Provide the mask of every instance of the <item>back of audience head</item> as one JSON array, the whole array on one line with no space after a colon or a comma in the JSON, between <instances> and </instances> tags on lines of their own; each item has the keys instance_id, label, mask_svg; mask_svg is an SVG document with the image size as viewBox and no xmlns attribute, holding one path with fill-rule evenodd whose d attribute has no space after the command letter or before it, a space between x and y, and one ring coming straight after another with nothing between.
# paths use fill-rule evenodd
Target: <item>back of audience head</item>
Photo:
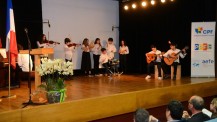
<instances>
[{"instance_id":1,"label":"back of audience head","mask_svg":"<svg viewBox=\"0 0 217 122\"><path fill-rule=\"evenodd\" d=\"M210 106L210 110L215 113L217 112L217 98L215 98L211 101Z\"/></svg>"},{"instance_id":2,"label":"back of audience head","mask_svg":"<svg viewBox=\"0 0 217 122\"><path fill-rule=\"evenodd\" d=\"M136 110L134 120L136 122L149 122L149 112L146 110L142 108L140 108Z\"/></svg>"},{"instance_id":3,"label":"back of audience head","mask_svg":"<svg viewBox=\"0 0 217 122\"><path fill-rule=\"evenodd\" d=\"M166 112L166 116L167 120L181 120L182 118L183 111L184 109L182 103L176 100L172 100L172 102L171 100L167 106Z\"/></svg>"},{"instance_id":4,"label":"back of audience head","mask_svg":"<svg viewBox=\"0 0 217 122\"><path fill-rule=\"evenodd\" d=\"M193 111L191 112L194 114L193 112L196 111L202 111L202 110L204 107L204 101L202 97L195 95L191 97L189 101L189 105L188 106L189 110Z\"/></svg>"}]
</instances>

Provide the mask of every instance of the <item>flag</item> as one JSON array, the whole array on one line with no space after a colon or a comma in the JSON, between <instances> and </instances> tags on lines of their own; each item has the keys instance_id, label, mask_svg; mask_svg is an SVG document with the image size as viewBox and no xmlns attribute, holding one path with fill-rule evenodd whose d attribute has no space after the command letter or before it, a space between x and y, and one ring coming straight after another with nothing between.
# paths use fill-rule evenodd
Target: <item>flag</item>
<instances>
[{"instance_id":1,"label":"flag","mask_svg":"<svg viewBox=\"0 0 217 122\"><path fill-rule=\"evenodd\" d=\"M10 54L7 55L11 57L10 58L11 65L15 70L16 66L16 60L18 53L17 47L16 36L15 30L14 15L12 4L12 1L11 0L7 0L7 11L6 26L6 51L9 53L10 50Z\"/></svg>"},{"instance_id":2,"label":"flag","mask_svg":"<svg viewBox=\"0 0 217 122\"><path fill-rule=\"evenodd\" d=\"M2 42L0 37L0 48L2 48Z\"/></svg>"}]
</instances>

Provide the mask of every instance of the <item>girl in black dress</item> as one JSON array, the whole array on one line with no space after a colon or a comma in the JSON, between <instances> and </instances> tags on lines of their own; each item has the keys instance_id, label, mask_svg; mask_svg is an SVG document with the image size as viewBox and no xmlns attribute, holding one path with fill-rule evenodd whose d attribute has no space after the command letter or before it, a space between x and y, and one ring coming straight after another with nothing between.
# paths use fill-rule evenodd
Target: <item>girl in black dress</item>
<instances>
[{"instance_id":1,"label":"girl in black dress","mask_svg":"<svg viewBox=\"0 0 217 122\"><path fill-rule=\"evenodd\" d=\"M86 37L83 41L82 46L82 51L83 49L82 55L81 66L81 70L84 71L85 75L91 76L91 65L90 50L89 41Z\"/></svg>"}]
</instances>

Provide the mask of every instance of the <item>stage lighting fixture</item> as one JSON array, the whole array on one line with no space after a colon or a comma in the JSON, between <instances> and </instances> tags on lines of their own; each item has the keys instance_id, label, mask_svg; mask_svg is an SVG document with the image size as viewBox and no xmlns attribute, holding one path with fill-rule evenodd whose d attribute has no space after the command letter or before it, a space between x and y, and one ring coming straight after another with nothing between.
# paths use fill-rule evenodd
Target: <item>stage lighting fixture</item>
<instances>
[{"instance_id":1,"label":"stage lighting fixture","mask_svg":"<svg viewBox=\"0 0 217 122\"><path fill-rule=\"evenodd\" d=\"M126 4L124 7L125 10L128 10L129 8Z\"/></svg>"},{"instance_id":2,"label":"stage lighting fixture","mask_svg":"<svg viewBox=\"0 0 217 122\"><path fill-rule=\"evenodd\" d=\"M147 4L144 0L142 3L143 8L144 7L148 5Z\"/></svg>"},{"instance_id":3,"label":"stage lighting fixture","mask_svg":"<svg viewBox=\"0 0 217 122\"><path fill-rule=\"evenodd\" d=\"M155 1L153 0L151 0L151 4L154 5L155 3Z\"/></svg>"},{"instance_id":4,"label":"stage lighting fixture","mask_svg":"<svg viewBox=\"0 0 217 122\"><path fill-rule=\"evenodd\" d=\"M137 7L135 3L133 5L132 3L132 8L135 9Z\"/></svg>"},{"instance_id":5,"label":"stage lighting fixture","mask_svg":"<svg viewBox=\"0 0 217 122\"><path fill-rule=\"evenodd\" d=\"M165 3L165 0L161 0L162 3Z\"/></svg>"}]
</instances>

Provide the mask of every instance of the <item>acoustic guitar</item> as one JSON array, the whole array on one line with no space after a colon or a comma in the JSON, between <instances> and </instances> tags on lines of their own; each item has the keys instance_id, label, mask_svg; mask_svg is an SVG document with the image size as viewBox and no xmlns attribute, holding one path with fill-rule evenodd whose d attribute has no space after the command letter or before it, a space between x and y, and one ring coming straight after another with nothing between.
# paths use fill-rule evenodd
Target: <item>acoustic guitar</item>
<instances>
[{"instance_id":1,"label":"acoustic guitar","mask_svg":"<svg viewBox=\"0 0 217 122\"><path fill-rule=\"evenodd\" d=\"M183 50L188 50L189 48L190 47L186 46L184 48L177 53L173 53L168 57L164 57L164 62L168 65L172 65L175 60L177 60L179 55L182 51Z\"/></svg>"},{"instance_id":2,"label":"acoustic guitar","mask_svg":"<svg viewBox=\"0 0 217 122\"><path fill-rule=\"evenodd\" d=\"M151 63L151 62L156 60L157 56L165 54L164 53L163 51L161 54L157 54L147 53L146 56L146 60L148 64Z\"/></svg>"}]
</instances>

